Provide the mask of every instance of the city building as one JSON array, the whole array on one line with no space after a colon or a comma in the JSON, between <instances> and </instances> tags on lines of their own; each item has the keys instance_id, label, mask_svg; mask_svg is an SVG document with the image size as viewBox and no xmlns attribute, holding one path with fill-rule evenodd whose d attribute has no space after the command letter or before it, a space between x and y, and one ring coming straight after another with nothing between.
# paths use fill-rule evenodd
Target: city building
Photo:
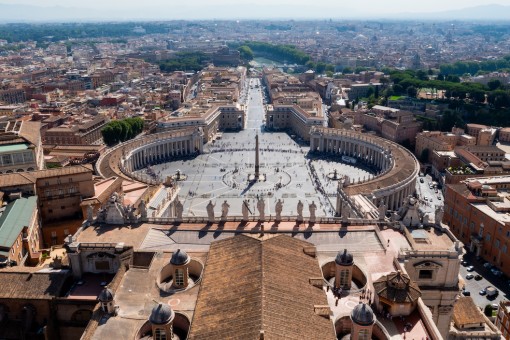
<instances>
[{"instance_id":1,"label":"city building","mask_svg":"<svg viewBox=\"0 0 510 340\"><path fill-rule=\"evenodd\" d=\"M19 193L29 196L37 195L37 207L42 223L42 243L44 247L64 243L65 237L76 232L83 220L82 211L80 204L82 200L94 196L93 168L89 165L79 165L68 167L35 171L24 173L0 174L0 186L6 195Z\"/></svg>"},{"instance_id":2,"label":"city building","mask_svg":"<svg viewBox=\"0 0 510 340\"><path fill-rule=\"evenodd\" d=\"M448 184L446 189L443 222L449 226L454 234L468 247L469 251L482 258L500 270L506 275L510 275L510 259L508 238L510 237L510 220L507 215L510 210L510 199L508 195L510 176L495 176L493 177L485 177L469 178L457 184Z\"/></svg>"},{"instance_id":3,"label":"city building","mask_svg":"<svg viewBox=\"0 0 510 340\"><path fill-rule=\"evenodd\" d=\"M44 144L54 145L81 145L102 144L102 137L101 130L107 122L107 119L101 115L94 117L88 117L81 115L83 116L72 116L63 124L46 130L44 136Z\"/></svg>"},{"instance_id":4,"label":"city building","mask_svg":"<svg viewBox=\"0 0 510 340\"><path fill-rule=\"evenodd\" d=\"M414 144L416 134L420 131L422 126L421 122L417 121L412 113L408 111L404 111L387 107L377 105L367 112L362 111L358 111L359 118L357 119L366 130L373 131L383 137L399 144L404 143L410 145Z\"/></svg>"},{"instance_id":5,"label":"city building","mask_svg":"<svg viewBox=\"0 0 510 340\"><path fill-rule=\"evenodd\" d=\"M485 316L479 308L475 304L471 297L461 296L456 302L454 306L454 311L450 330L448 335L448 339L456 340L467 339L501 339L501 334L487 316Z\"/></svg>"},{"instance_id":6,"label":"city building","mask_svg":"<svg viewBox=\"0 0 510 340\"><path fill-rule=\"evenodd\" d=\"M7 120L5 121L0 121L0 173L6 173L21 172L39 170L44 168L44 163L43 150L41 142L40 127L40 122Z\"/></svg>"},{"instance_id":7,"label":"city building","mask_svg":"<svg viewBox=\"0 0 510 340\"><path fill-rule=\"evenodd\" d=\"M499 330L502 335L502 338L506 340L510 339L510 301L501 301L498 306L496 318L495 325Z\"/></svg>"},{"instance_id":8,"label":"city building","mask_svg":"<svg viewBox=\"0 0 510 340\"><path fill-rule=\"evenodd\" d=\"M0 266L13 265L30 265L38 262L39 258L39 250L42 239L37 206L37 196L31 196L27 198L20 197L5 206L3 210L0 214Z\"/></svg>"}]
</instances>

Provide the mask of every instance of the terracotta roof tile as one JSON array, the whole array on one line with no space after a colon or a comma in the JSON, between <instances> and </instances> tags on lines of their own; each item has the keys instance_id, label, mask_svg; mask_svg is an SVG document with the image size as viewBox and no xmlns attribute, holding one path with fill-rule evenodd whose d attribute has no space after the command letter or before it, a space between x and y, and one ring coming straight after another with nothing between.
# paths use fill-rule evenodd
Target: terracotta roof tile
<instances>
[{"instance_id":1,"label":"terracotta roof tile","mask_svg":"<svg viewBox=\"0 0 510 340\"><path fill-rule=\"evenodd\" d=\"M453 320L457 327L461 328L461 325L472 324L476 324L485 323L485 320L481 312L475 304L471 297L460 297L456 302L454 306L453 316Z\"/></svg>"},{"instance_id":2,"label":"terracotta roof tile","mask_svg":"<svg viewBox=\"0 0 510 340\"><path fill-rule=\"evenodd\" d=\"M386 299L386 300L403 303L403 302L412 303L416 301L421 296L421 292L417 284L410 279L408 275L399 272L395 272L387 275L383 276L374 282L374 289L377 295Z\"/></svg>"},{"instance_id":3,"label":"terracotta roof tile","mask_svg":"<svg viewBox=\"0 0 510 340\"><path fill-rule=\"evenodd\" d=\"M235 237L212 243L208 257L191 329L189 339L258 339L262 330L266 339L336 339L331 321L314 313L314 305L328 305L324 292L309 283L309 277L321 277L321 272L317 260L305 254L302 250L312 244L283 235L259 239L248 235L240 235Z\"/></svg>"},{"instance_id":4,"label":"terracotta roof tile","mask_svg":"<svg viewBox=\"0 0 510 340\"><path fill-rule=\"evenodd\" d=\"M20 272L0 271L0 294L0 298L5 299L7 298L12 299L50 299L60 294L64 283L69 274L68 271L40 272L29 273L25 272Z\"/></svg>"}]
</instances>

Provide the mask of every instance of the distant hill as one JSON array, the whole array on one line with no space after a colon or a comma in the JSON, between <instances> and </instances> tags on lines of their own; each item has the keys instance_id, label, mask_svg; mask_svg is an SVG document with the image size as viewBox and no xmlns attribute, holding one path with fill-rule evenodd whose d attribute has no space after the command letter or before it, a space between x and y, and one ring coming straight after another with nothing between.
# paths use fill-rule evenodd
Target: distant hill
<instances>
[{"instance_id":1,"label":"distant hill","mask_svg":"<svg viewBox=\"0 0 510 340\"><path fill-rule=\"evenodd\" d=\"M496 21L510 21L510 6L494 4L487 4L489 5L484 5L459 9L455 10L444 11L424 13L416 13L412 12L396 14L393 18L402 19L406 18L411 19L450 20L476 20L485 21L489 20Z\"/></svg>"}]
</instances>

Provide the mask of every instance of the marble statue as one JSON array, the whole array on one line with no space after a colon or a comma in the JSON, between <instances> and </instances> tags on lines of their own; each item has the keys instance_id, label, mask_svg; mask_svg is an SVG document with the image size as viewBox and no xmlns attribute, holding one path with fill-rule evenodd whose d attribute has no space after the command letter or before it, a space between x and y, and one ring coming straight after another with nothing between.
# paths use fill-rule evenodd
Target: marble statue
<instances>
[{"instance_id":1,"label":"marble statue","mask_svg":"<svg viewBox=\"0 0 510 340\"><path fill-rule=\"evenodd\" d=\"M349 218L351 213L349 204L346 203L342 205L342 221L346 223L347 221L348 223L348 218Z\"/></svg>"},{"instance_id":2,"label":"marble statue","mask_svg":"<svg viewBox=\"0 0 510 340\"><path fill-rule=\"evenodd\" d=\"M302 221L303 219L303 204L300 199L297 204L297 212L298 216L297 217L297 221Z\"/></svg>"},{"instance_id":3,"label":"marble statue","mask_svg":"<svg viewBox=\"0 0 510 340\"><path fill-rule=\"evenodd\" d=\"M215 204L213 204L211 200L210 200L206 207L207 212L208 216L208 222L214 222L215 220L214 212Z\"/></svg>"},{"instance_id":4,"label":"marble statue","mask_svg":"<svg viewBox=\"0 0 510 340\"><path fill-rule=\"evenodd\" d=\"M259 212L259 220L264 220L265 218L265 204L263 196L262 198L261 196L258 200L257 204L257 208Z\"/></svg>"},{"instance_id":5,"label":"marble statue","mask_svg":"<svg viewBox=\"0 0 510 340\"><path fill-rule=\"evenodd\" d=\"M105 220L106 214L106 210L102 208L99 208L97 214L97 222L104 222Z\"/></svg>"},{"instance_id":6,"label":"marble statue","mask_svg":"<svg viewBox=\"0 0 510 340\"><path fill-rule=\"evenodd\" d=\"M439 226L440 226L443 218L444 211L443 207L439 206L437 206L435 210L435 224Z\"/></svg>"},{"instance_id":7,"label":"marble statue","mask_svg":"<svg viewBox=\"0 0 510 340\"><path fill-rule=\"evenodd\" d=\"M382 200L378 208L379 216L379 220L382 221L385 219L385 215L386 215L387 208L384 202Z\"/></svg>"},{"instance_id":8,"label":"marble statue","mask_svg":"<svg viewBox=\"0 0 510 340\"><path fill-rule=\"evenodd\" d=\"M142 199L139 205L138 209L140 213L140 218L143 220L147 219L147 208L145 200Z\"/></svg>"},{"instance_id":9,"label":"marble statue","mask_svg":"<svg viewBox=\"0 0 510 340\"><path fill-rule=\"evenodd\" d=\"M242 209L243 221L248 221L249 217L250 210L249 207L249 202L247 200L243 200Z\"/></svg>"},{"instance_id":10,"label":"marble statue","mask_svg":"<svg viewBox=\"0 0 510 340\"><path fill-rule=\"evenodd\" d=\"M93 221L93 209L92 205L88 205L87 208L87 221L90 223L94 222Z\"/></svg>"},{"instance_id":11,"label":"marble statue","mask_svg":"<svg viewBox=\"0 0 510 340\"><path fill-rule=\"evenodd\" d=\"M222 221L226 220L229 210L230 206L227 202L226 200L225 200L222 205L222 209L221 218Z\"/></svg>"},{"instance_id":12,"label":"marble statue","mask_svg":"<svg viewBox=\"0 0 510 340\"><path fill-rule=\"evenodd\" d=\"M276 221L281 221L281 215L283 208L283 201L282 203L281 199L278 199L277 203L276 201L275 209L276 217Z\"/></svg>"},{"instance_id":13,"label":"marble statue","mask_svg":"<svg viewBox=\"0 0 510 340\"><path fill-rule=\"evenodd\" d=\"M315 214L317 207L314 202L313 200L312 202L309 206L310 217L309 219L310 223L315 223L316 219L316 214Z\"/></svg>"},{"instance_id":14,"label":"marble statue","mask_svg":"<svg viewBox=\"0 0 510 340\"><path fill-rule=\"evenodd\" d=\"M183 211L183 205L180 201L178 197L177 196L174 203L175 213L175 217L177 221L182 221Z\"/></svg>"},{"instance_id":15,"label":"marble statue","mask_svg":"<svg viewBox=\"0 0 510 340\"><path fill-rule=\"evenodd\" d=\"M113 193L106 204L104 211L104 222L111 224L125 224L127 221L127 207L123 206L121 202L122 201L117 193Z\"/></svg>"},{"instance_id":16,"label":"marble statue","mask_svg":"<svg viewBox=\"0 0 510 340\"><path fill-rule=\"evenodd\" d=\"M403 214L401 217L402 224L408 227L419 227L421 223L422 211L420 211L417 199L413 197L409 197L407 201L407 206Z\"/></svg>"},{"instance_id":17,"label":"marble statue","mask_svg":"<svg viewBox=\"0 0 510 340\"><path fill-rule=\"evenodd\" d=\"M135 209L133 205L130 205L128 206L127 217L130 223L136 222L136 218L134 214Z\"/></svg>"}]
</instances>

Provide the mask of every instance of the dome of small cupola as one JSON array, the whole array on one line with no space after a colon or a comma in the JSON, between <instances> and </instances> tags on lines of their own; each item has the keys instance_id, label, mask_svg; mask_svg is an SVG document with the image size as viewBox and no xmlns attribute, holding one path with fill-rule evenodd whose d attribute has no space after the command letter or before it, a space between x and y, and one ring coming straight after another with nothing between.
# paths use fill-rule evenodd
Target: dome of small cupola
<instances>
[{"instance_id":1,"label":"dome of small cupola","mask_svg":"<svg viewBox=\"0 0 510 340\"><path fill-rule=\"evenodd\" d=\"M375 322L374 315L373 311L370 306L364 303L359 303L353 310L351 314L351 317L352 321L359 325L366 326L372 325Z\"/></svg>"},{"instance_id":2,"label":"dome of small cupola","mask_svg":"<svg viewBox=\"0 0 510 340\"><path fill-rule=\"evenodd\" d=\"M335 262L339 265L345 266L349 266L353 264L353 255L348 252L345 248L343 252L340 251L337 255L335 259Z\"/></svg>"},{"instance_id":3,"label":"dome of small cupola","mask_svg":"<svg viewBox=\"0 0 510 340\"><path fill-rule=\"evenodd\" d=\"M98 300L101 302L109 302L113 301L114 297L114 295L112 291L109 288L105 287L104 288L100 293L98 296Z\"/></svg>"},{"instance_id":4,"label":"dome of small cupola","mask_svg":"<svg viewBox=\"0 0 510 340\"><path fill-rule=\"evenodd\" d=\"M180 249L177 249L177 251L173 253L173 254L171 258L170 263L174 265L179 266L187 264L190 262L190 256L184 251Z\"/></svg>"},{"instance_id":5,"label":"dome of small cupola","mask_svg":"<svg viewBox=\"0 0 510 340\"><path fill-rule=\"evenodd\" d=\"M150 322L155 325L162 325L166 324L170 322L174 319L175 315L175 313L169 305L160 303L158 305L153 308L150 316L149 319Z\"/></svg>"}]
</instances>

